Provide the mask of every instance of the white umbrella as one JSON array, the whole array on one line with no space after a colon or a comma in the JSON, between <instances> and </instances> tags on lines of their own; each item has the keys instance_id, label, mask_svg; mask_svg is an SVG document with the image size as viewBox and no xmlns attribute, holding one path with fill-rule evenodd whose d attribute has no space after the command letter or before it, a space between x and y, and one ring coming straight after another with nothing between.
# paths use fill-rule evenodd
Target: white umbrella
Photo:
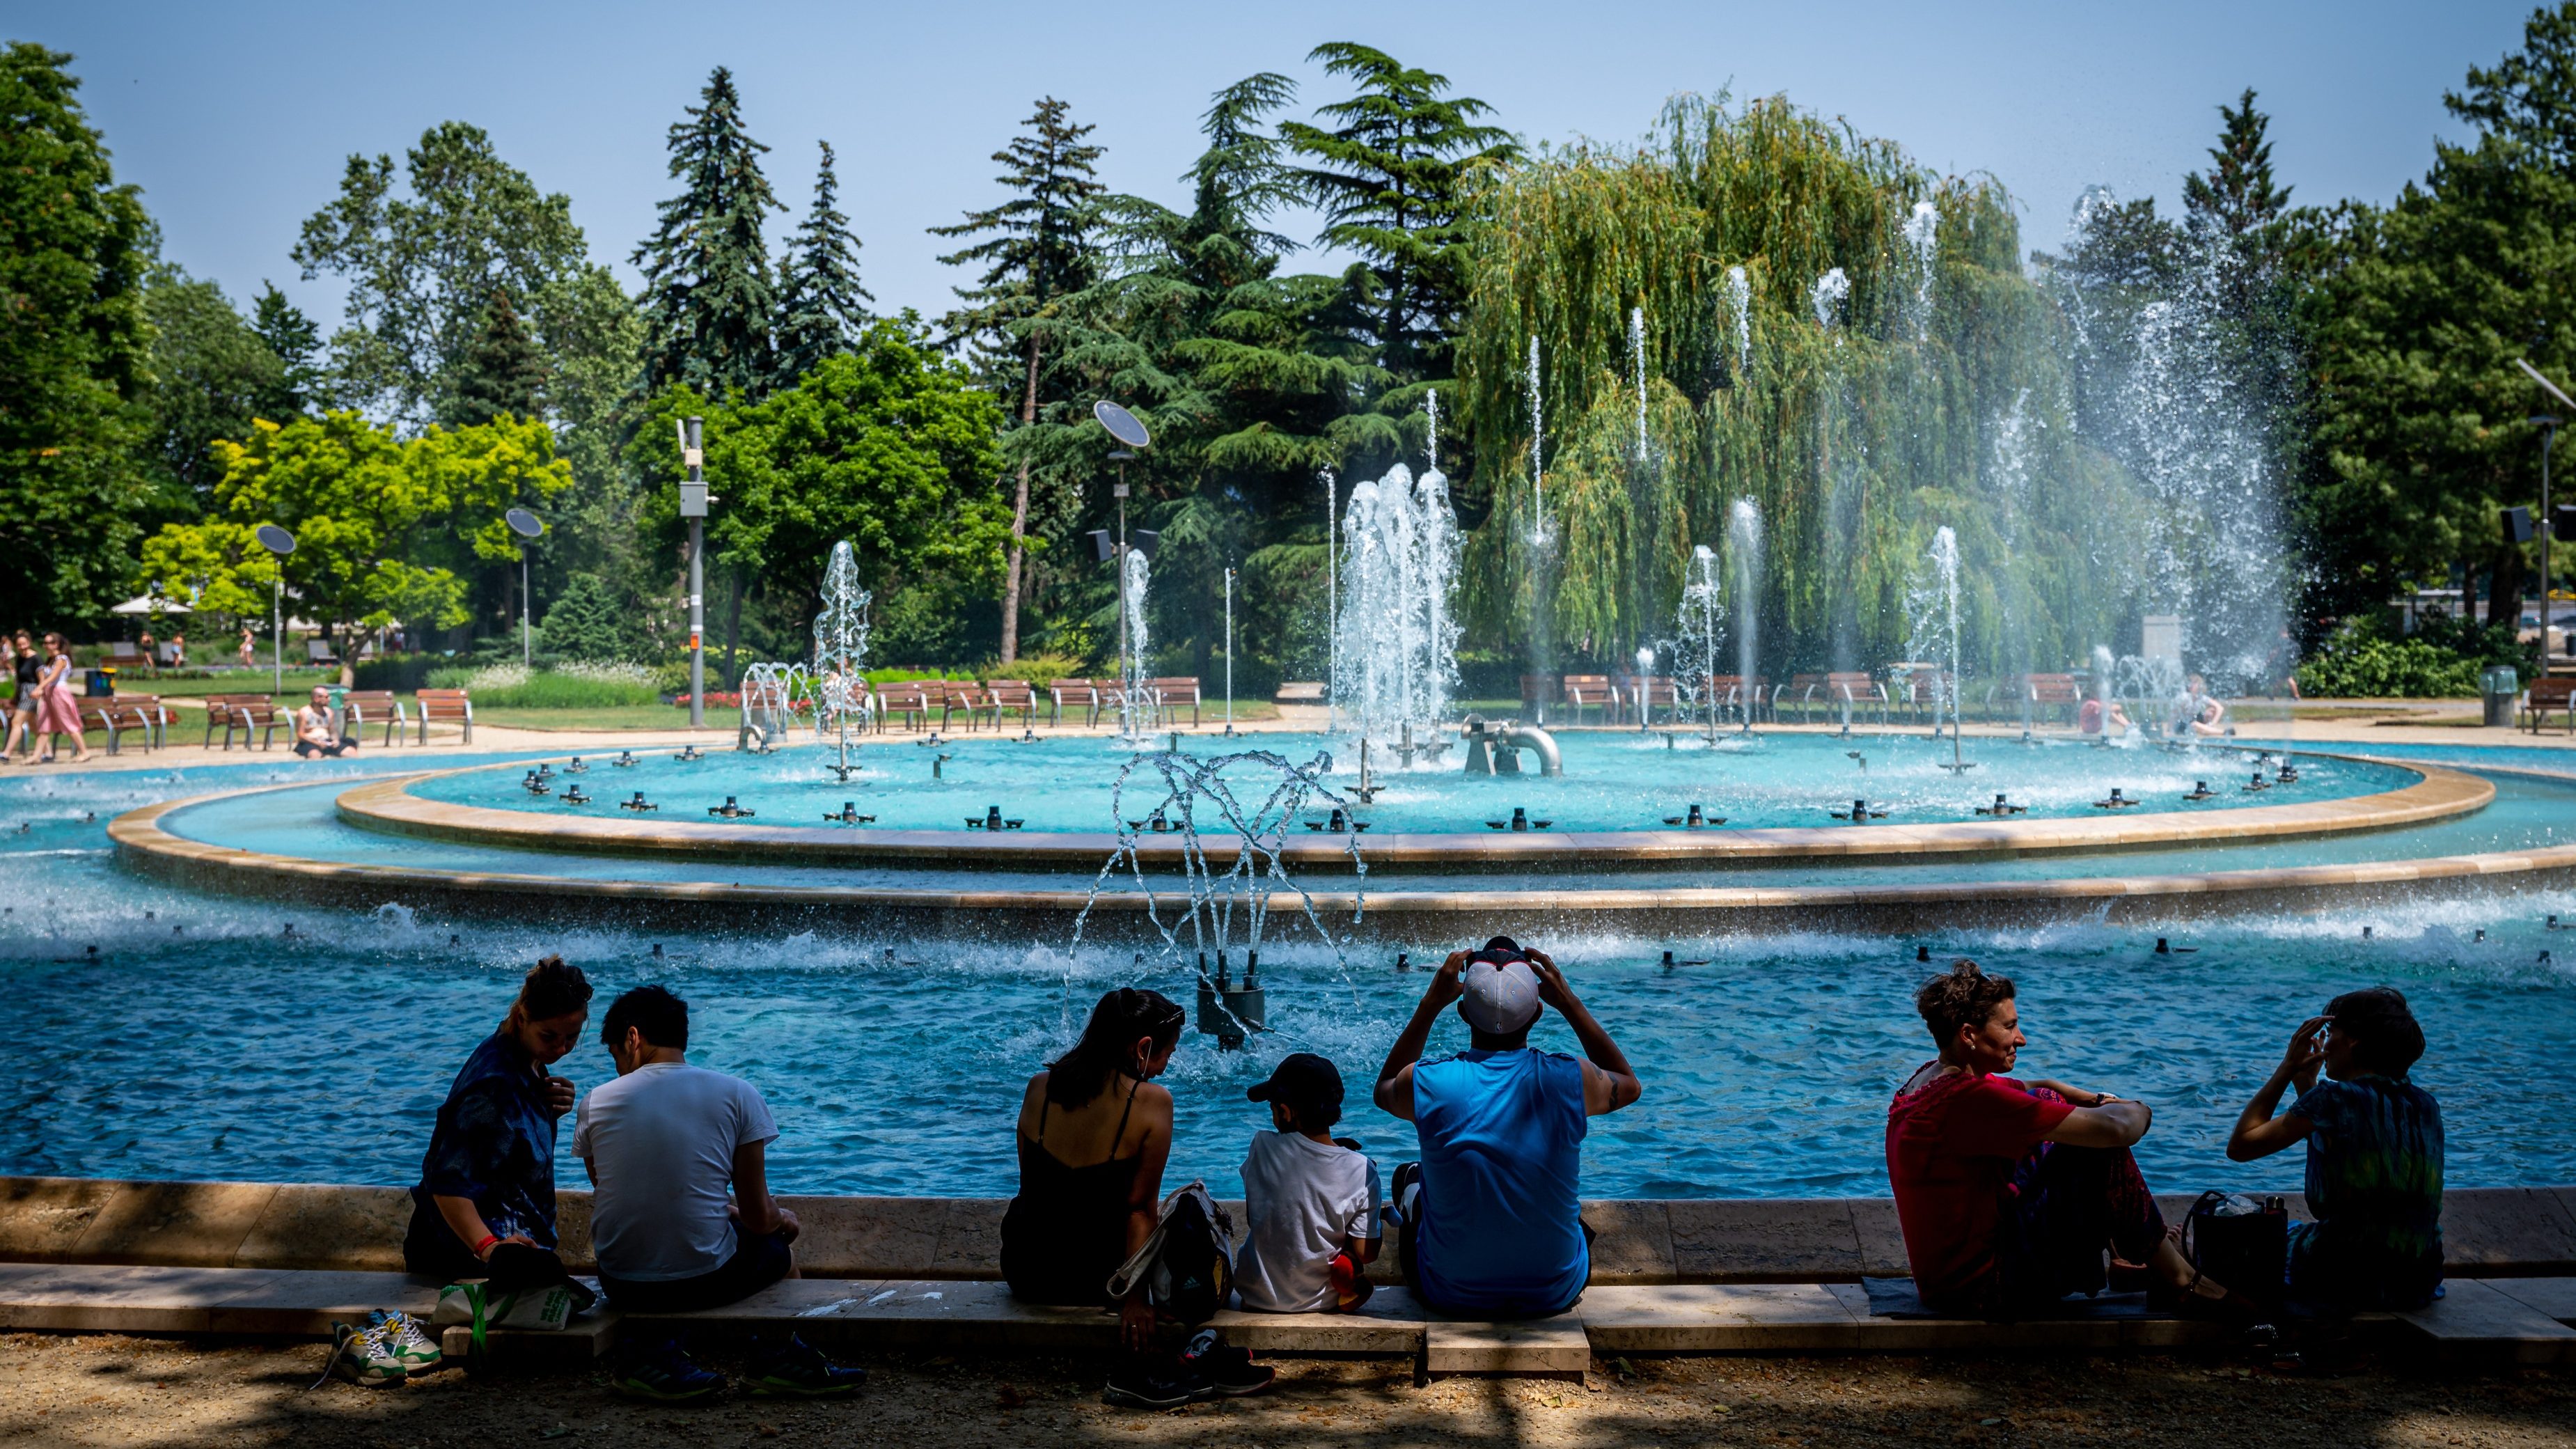
<instances>
[{"instance_id":1,"label":"white umbrella","mask_svg":"<svg viewBox=\"0 0 2576 1449\"><path fill-rule=\"evenodd\" d=\"M191 612L190 607L169 599L145 595L133 598L113 606L109 612L118 615L139 616L157 613L166 615L187 614Z\"/></svg>"}]
</instances>

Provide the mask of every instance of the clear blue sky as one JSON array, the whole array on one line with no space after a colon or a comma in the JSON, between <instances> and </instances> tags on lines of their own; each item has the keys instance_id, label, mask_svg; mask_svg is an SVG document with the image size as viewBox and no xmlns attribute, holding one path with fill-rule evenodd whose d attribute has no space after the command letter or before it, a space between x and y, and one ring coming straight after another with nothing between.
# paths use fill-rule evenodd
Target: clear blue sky
<instances>
[{"instance_id":1,"label":"clear blue sky","mask_svg":"<svg viewBox=\"0 0 2576 1449\"><path fill-rule=\"evenodd\" d=\"M451 117L479 124L543 189L568 193L594 252L634 283L626 258L667 191L663 135L718 62L733 67L791 220L806 202L818 137L835 144L867 282L883 306L941 310L955 280L924 228L996 199L989 160L1043 93L1064 97L1107 149L1102 176L1114 188L1182 202L1177 176L1197 149L1195 121L1211 90L1259 69L1296 75L1310 103L1343 94L1302 60L1318 41L1355 39L1446 75L1528 140L1635 139L1674 92L1776 93L1898 143L1937 169L1992 172L2023 202L2025 246L2054 245L2074 198L2090 183L2171 201L2215 134L2217 105L2252 84L2272 117L2275 165L2299 201L2389 197L2426 168L2435 136L2450 133L2440 94L2520 43L2526 0L1989 4L1480 3L1027 5L1014 3L680 4L165 4L0 0L0 34L74 52L92 116L165 230L167 255L245 302L270 277L326 323L338 312L337 286L297 280L287 255L302 220L331 195L348 153L400 152L428 126Z\"/></svg>"}]
</instances>

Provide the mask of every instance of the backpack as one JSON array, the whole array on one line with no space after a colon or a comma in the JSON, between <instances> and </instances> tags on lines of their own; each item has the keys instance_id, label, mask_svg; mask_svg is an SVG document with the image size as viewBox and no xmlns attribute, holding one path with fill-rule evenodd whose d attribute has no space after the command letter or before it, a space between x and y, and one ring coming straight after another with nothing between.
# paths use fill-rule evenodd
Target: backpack
<instances>
[{"instance_id":1,"label":"backpack","mask_svg":"<svg viewBox=\"0 0 2576 1449\"><path fill-rule=\"evenodd\" d=\"M1234 1269L1234 1226L1229 1215L1217 1207L1202 1181L1195 1180L1170 1194L1159 1207L1159 1222L1149 1239L1108 1281L1109 1296L1124 1300L1141 1281L1150 1304L1184 1324L1202 1324L1224 1306L1231 1294Z\"/></svg>"},{"instance_id":2,"label":"backpack","mask_svg":"<svg viewBox=\"0 0 2576 1449\"><path fill-rule=\"evenodd\" d=\"M2209 1190L2195 1201L2186 1217L2182 1250L2195 1269L2266 1308L2277 1306L2283 1298L2289 1217L2282 1197L2255 1198Z\"/></svg>"}]
</instances>

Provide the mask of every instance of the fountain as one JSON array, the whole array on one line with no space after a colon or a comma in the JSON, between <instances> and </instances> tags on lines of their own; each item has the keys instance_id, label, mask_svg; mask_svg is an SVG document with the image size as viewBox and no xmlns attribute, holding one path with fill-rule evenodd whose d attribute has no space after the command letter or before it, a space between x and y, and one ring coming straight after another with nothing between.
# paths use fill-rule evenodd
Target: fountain
<instances>
[{"instance_id":1,"label":"fountain","mask_svg":"<svg viewBox=\"0 0 2576 1449\"><path fill-rule=\"evenodd\" d=\"M1125 582L1124 603L1128 645L1122 662L1119 739L1131 744L1142 743L1158 715L1158 705L1152 694L1146 609L1150 567L1143 549L1131 545L1124 553L1123 565Z\"/></svg>"},{"instance_id":2,"label":"fountain","mask_svg":"<svg viewBox=\"0 0 2576 1449\"><path fill-rule=\"evenodd\" d=\"M1544 497L1544 457L1545 431L1539 338L1534 333L1529 340L1527 379L1531 432L1530 469L1533 492L1533 521L1530 542L1535 546L1543 547L1548 538Z\"/></svg>"},{"instance_id":3,"label":"fountain","mask_svg":"<svg viewBox=\"0 0 2576 1449\"><path fill-rule=\"evenodd\" d=\"M1810 302L1819 328L1833 331L1850 293L1850 283L1842 268L1834 266L1819 276L1810 291Z\"/></svg>"},{"instance_id":4,"label":"fountain","mask_svg":"<svg viewBox=\"0 0 2576 1449\"><path fill-rule=\"evenodd\" d=\"M1449 610L1457 575L1460 537L1442 475L1434 468L1417 479L1399 462L1380 479L1355 485L1342 524L1347 567L1339 572L1345 593L1334 618L1333 695L1350 710L1355 727L1364 739L1385 743L1435 735L1445 722L1455 681L1458 627Z\"/></svg>"},{"instance_id":5,"label":"fountain","mask_svg":"<svg viewBox=\"0 0 2576 1449\"><path fill-rule=\"evenodd\" d=\"M1729 511L1728 561L1733 590L1739 700L1743 731L1750 734L1760 700L1757 671L1760 603L1764 538L1760 511L1751 497L1738 498Z\"/></svg>"},{"instance_id":6,"label":"fountain","mask_svg":"<svg viewBox=\"0 0 2576 1449\"><path fill-rule=\"evenodd\" d=\"M1938 526L1926 558L1929 567L1909 590L1909 615L1913 624L1908 650L1916 659L1940 659L1944 667L1934 672L1934 734L1938 737L1943 713L1948 713L1953 758L1939 767L1955 774L1976 767L1961 758L1958 544L1952 526Z\"/></svg>"},{"instance_id":7,"label":"fountain","mask_svg":"<svg viewBox=\"0 0 2576 1449\"><path fill-rule=\"evenodd\" d=\"M1721 703L1715 681L1714 663L1720 624L1726 614L1716 573L1716 554L1707 545L1696 545L1690 565L1694 576L1685 584L1677 613L1677 656L1695 671L1677 679L1677 695L1703 713L1706 739L1714 743Z\"/></svg>"},{"instance_id":8,"label":"fountain","mask_svg":"<svg viewBox=\"0 0 2576 1449\"><path fill-rule=\"evenodd\" d=\"M1737 368L1739 375L1749 370L1751 306L1751 292L1748 274L1742 265L1729 267L1726 276L1726 284L1730 307L1733 315L1737 346Z\"/></svg>"},{"instance_id":9,"label":"fountain","mask_svg":"<svg viewBox=\"0 0 2576 1449\"><path fill-rule=\"evenodd\" d=\"M740 714L736 750L767 754L790 740L800 703L812 692L812 682L803 665L763 661L748 666L739 684Z\"/></svg>"},{"instance_id":10,"label":"fountain","mask_svg":"<svg viewBox=\"0 0 2576 1449\"><path fill-rule=\"evenodd\" d=\"M863 736L872 716L865 670L869 628L867 613L872 597L859 583L853 550L847 539L833 544L822 586L823 608L814 621L814 665L817 736L830 732L837 744L837 761L827 767L844 783L859 768L852 763L849 735L854 720Z\"/></svg>"},{"instance_id":11,"label":"fountain","mask_svg":"<svg viewBox=\"0 0 2576 1449\"><path fill-rule=\"evenodd\" d=\"M1915 202L1902 228L1902 234L1913 264L1915 284L1911 314L1916 340L1925 343L1931 336L1933 289L1936 266L1939 213L1935 204L1928 199Z\"/></svg>"}]
</instances>

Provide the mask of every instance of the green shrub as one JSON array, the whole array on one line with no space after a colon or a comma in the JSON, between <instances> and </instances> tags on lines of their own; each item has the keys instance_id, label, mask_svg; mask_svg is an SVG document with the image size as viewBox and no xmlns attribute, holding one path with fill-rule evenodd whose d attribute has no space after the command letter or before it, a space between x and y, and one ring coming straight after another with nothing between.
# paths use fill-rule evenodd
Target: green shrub
<instances>
[{"instance_id":1,"label":"green shrub","mask_svg":"<svg viewBox=\"0 0 2576 1449\"><path fill-rule=\"evenodd\" d=\"M643 657L647 646L633 614L597 574L573 573L543 618L543 629L548 650L568 661L593 662L631 661Z\"/></svg>"},{"instance_id":2,"label":"green shrub","mask_svg":"<svg viewBox=\"0 0 2576 1449\"><path fill-rule=\"evenodd\" d=\"M2487 660L2463 655L2421 638L2388 639L2364 627L2348 625L2296 671L2302 693L2309 697L2420 698L2475 696L2478 692L2478 675Z\"/></svg>"},{"instance_id":3,"label":"green shrub","mask_svg":"<svg viewBox=\"0 0 2576 1449\"><path fill-rule=\"evenodd\" d=\"M591 709L660 703L662 692L650 670L638 666L574 665L532 671L516 663L481 666L446 666L429 671L426 688L466 688L477 706L552 709Z\"/></svg>"}]
</instances>

